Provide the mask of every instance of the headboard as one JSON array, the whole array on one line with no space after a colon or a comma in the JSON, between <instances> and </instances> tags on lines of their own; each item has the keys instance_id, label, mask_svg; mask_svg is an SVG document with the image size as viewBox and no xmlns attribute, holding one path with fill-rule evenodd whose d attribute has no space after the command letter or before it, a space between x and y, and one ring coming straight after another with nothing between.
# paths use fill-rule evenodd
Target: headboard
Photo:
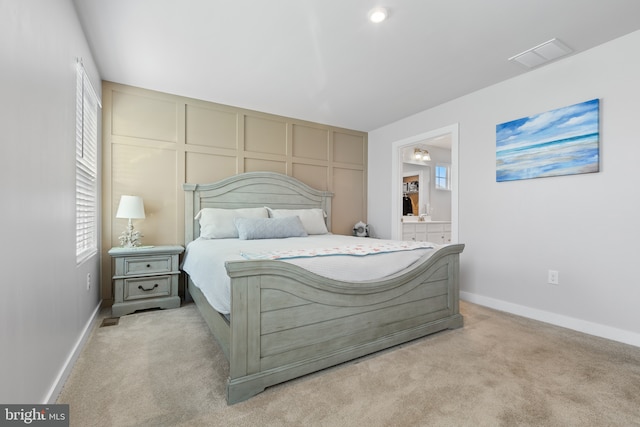
<instances>
[{"instance_id":1,"label":"headboard","mask_svg":"<svg viewBox=\"0 0 640 427\"><path fill-rule=\"evenodd\" d=\"M319 208L323 209L327 215L326 221L328 230L331 231L331 200L333 193L314 189L292 177L274 172L249 172L229 177L215 183L205 184L182 184L185 192L185 245L199 237L200 229L199 222L193 218L203 208L217 208L234 209L266 206L276 209L296 209Z\"/></svg>"}]
</instances>

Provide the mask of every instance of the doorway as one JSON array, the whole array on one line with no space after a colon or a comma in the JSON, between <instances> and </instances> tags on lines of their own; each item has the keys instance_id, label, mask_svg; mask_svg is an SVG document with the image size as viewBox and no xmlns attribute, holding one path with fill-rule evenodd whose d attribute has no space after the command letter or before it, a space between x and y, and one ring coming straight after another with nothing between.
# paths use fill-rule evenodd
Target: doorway
<instances>
[{"instance_id":1,"label":"doorway","mask_svg":"<svg viewBox=\"0 0 640 427\"><path fill-rule=\"evenodd\" d=\"M402 235L401 221L402 213L403 177L403 153L405 149L415 146L419 144L424 145L426 141L433 141L445 137L450 140L451 152L451 165L450 169L451 177L451 242L454 243L458 242L458 148L459 150L458 123L452 125L420 134L392 143L392 178L395 182L392 186L391 221L391 233L392 239L400 240Z\"/></svg>"}]
</instances>

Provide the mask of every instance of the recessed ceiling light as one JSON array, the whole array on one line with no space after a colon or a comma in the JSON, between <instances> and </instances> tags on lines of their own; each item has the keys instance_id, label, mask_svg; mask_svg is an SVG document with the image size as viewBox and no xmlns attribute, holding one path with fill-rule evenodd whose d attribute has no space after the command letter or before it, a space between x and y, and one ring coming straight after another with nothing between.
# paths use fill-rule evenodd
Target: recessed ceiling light
<instances>
[{"instance_id":1,"label":"recessed ceiling light","mask_svg":"<svg viewBox=\"0 0 640 427\"><path fill-rule=\"evenodd\" d=\"M387 18L388 14L387 10L384 8L380 7L376 7L369 12L369 20L374 23L379 23L383 21Z\"/></svg>"}]
</instances>

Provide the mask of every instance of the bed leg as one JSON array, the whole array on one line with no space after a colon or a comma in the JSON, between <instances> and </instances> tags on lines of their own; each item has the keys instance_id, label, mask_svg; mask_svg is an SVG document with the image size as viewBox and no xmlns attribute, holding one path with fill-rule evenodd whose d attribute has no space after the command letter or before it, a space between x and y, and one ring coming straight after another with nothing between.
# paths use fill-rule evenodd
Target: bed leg
<instances>
[{"instance_id":1,"label":"bed leg","mask_svg":"<svg viewBox=\"0 0 640 427\"><path fill-rule=\"evenodd\" d=\"M458 314L457 314L449 318L450 319L448 329L457 329L463 327L464 322L463 317L462 315Z\"/></svg>"},{"instance_id":2,"label":"bed leg","mask_svg":"<svg viewBox=\"0 0 640 427\"><path fill-rule=\"evenodd\" d=\"M266 387L258 385L254 382L240 380L239 382L235 382L230 379L227 383L227 404L230 405L244 401L264 391Z\"/></svg>"},{"instance_id":3,"label":"bed leg","mask_svg":"<svg viewBox=\"0 0 640 427\"><path fill-rule=\"evenodd\" d=\"M194 301L188 289L188 287L185 283L184 290L184 303L189 303L194 302Z\"/></svg>"}]
</instances>

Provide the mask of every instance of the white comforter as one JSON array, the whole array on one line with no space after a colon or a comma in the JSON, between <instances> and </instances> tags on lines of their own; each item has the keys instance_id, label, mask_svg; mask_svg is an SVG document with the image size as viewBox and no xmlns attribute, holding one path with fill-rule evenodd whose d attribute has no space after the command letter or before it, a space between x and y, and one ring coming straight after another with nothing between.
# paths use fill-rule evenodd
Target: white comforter
<instances>
[{"instance_id":1,"label":"white comforter","mask_svg":"<svg viewBox=\"0 0 640 427\"><path fill-rule=\"evenodd\" d=\"M305 237L297 237L282 239L248 240L232 239L197 239L188 245L182 268L188 274L195 285L200 288L212 307L222 314L230 314L230 278L226 275L225 261L245 260L240 252L255 253L296 248L325 248L363 244L367 239L341 235L325 234ZM427 253L433 253L434 249L425 248L398 252L361 256L325 256L314 258L296 258L279 261L292 263L324 277L351 282L356 282L381 279L406 268ZM371 238L370 245L376 245L386 241Z\"/></svg>"}]
</instances>

